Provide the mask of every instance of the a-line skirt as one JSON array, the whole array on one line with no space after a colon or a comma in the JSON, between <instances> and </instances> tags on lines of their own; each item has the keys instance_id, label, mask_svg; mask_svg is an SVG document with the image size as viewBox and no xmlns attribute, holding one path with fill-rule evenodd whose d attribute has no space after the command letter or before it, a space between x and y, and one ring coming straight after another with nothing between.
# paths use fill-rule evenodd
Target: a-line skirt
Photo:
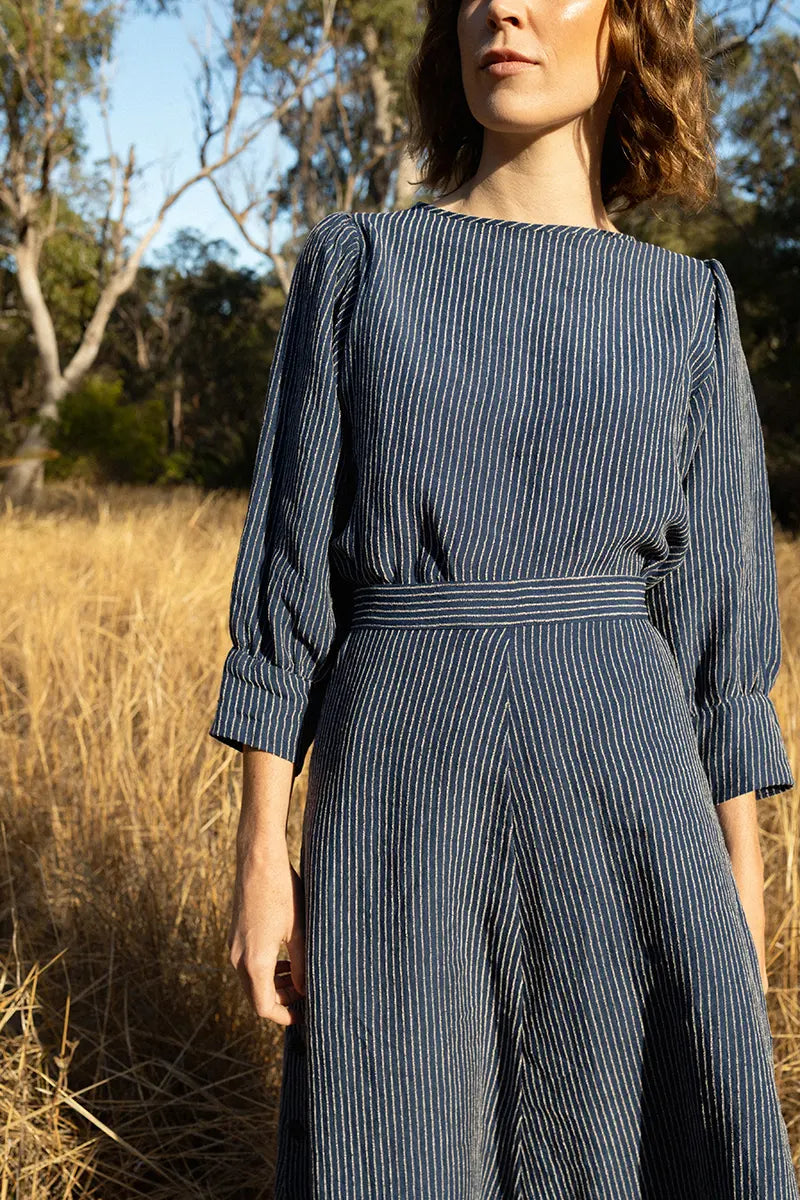
<instances>
[{"instance_id":1,"label":"a-line skirt","mask_svg":"<svg viewBox=\"0 0 800 1200\"><path fill-rule=\"evenodd\" d=\"M301 858L305 897L306 995L298 1004L303 1020L285 1028L275 1183L275 1200L797 1200L800 1196L775 1083L772 1040L757 959L674 660L648 614L641 577L617 576L363 586L354 591L352 619L328 682L310 761Z\"/></svg>"}]
</instances>

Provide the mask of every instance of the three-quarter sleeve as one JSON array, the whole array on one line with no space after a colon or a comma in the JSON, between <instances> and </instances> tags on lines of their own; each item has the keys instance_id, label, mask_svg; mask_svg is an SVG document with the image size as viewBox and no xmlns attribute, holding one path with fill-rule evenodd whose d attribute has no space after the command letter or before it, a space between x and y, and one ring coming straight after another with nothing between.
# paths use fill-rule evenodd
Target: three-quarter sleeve
<instances>
[{"instance_id":1,"label":"three-quarter sleeve","mask_svg":"<svg viewBox=\"0 0 800 1200\"><path fill-rule=\"evenodd\" d=\"M791 788L795 783L775 708L769 696L780 666L782 649L772 517L762 429L741 338L733 288L719 260L702 260L711 276L695 350L689 424L696 431L684 479L690 543L684 560L646 593L651 617L674 653L696 730L699 751L715 804L754 790L757 800Z\"/></svg>"},{"instance_id":2,"label":"three-quarter sleeve","mask_svg":"<svg viewBox=\"0 0 800 1200\"><path fill-rule=\"evenodd\" d=\"M233 576L229 620L231 646L224 661L217 709L209 734L238 750L248 745L291 760L299 771L315 730L319 681L328 673L341 615L329 551L346 471L339 365L344 334L356 294L364 240L352 215L340 210L324 216L308 234L294 268L271 363L252 483Z\"/></svg>"}]
</instances>

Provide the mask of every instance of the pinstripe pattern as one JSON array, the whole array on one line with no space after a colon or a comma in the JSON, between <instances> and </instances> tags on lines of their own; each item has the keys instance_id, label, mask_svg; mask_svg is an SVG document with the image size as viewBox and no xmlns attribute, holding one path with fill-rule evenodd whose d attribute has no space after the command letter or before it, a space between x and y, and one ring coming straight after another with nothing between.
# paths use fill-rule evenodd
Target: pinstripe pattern
<instances>
[{"instance_id":1,"label":"pinstripe pattern","mask_svg":"<svg viewBox=\"0 0 800 1200\"><path fill-rule=\"evenodd\" d=\"M774 549L761 433L729 280L717 259L697 260L612 232L456 214L423 202L395 214L330 213L309 234L295 268L270 375L254 480L232 585L231 639L211 734L230 746L255 745L301 763L313 737L301 861L306 894L307 991L303 1023L285 1029L275 1200L348 1198L799 1200L775 1084L770 1031L756 956L714 806L752 788L761 799L794 785L770 692L781 655Z\"/></svg>"}]
</instances>

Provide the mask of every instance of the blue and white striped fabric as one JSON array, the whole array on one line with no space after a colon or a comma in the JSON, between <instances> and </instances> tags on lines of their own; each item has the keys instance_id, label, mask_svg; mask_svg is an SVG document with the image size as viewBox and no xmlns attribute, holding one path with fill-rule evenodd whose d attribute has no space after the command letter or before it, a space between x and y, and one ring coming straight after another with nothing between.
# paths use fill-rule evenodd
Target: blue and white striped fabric
<instances>
[{"instance_id":1,"label":"blue and white striped fabric","mask_svg":"<svg viewBox=\"0 0 800 1200\"><path fill-rule=\"evenodd\" d=\"M255 472L233 583L229 651L211 734L229 746L265 748L300 765L313 738L302 846L307 965L303 1021L285 1029L275 1200L800 1200L773 1074L772 1041L756 955L714 806L752 788L761 799L795 784L770 693L782 657L774 550L762 437L729 279L717 259L699 260L610 231L470 216L421 202L391 214L330 213L310 231L296 266L271 369Z\"/></svg>"}]
</instances>

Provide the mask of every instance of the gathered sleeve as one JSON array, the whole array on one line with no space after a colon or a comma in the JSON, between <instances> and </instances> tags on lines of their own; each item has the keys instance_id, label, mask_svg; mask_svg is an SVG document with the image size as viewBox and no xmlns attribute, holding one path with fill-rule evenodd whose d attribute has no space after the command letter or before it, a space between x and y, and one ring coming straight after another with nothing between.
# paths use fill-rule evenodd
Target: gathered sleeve
<instances>
[{"instance_id":1,"label":"gathered sleeve","mask_svg":"<svg viewBox=\"0 0 800 1200\"><path fill-rule=\"evenodd\" d=\"M702 260L711 277L694 358L690 424L696 430L684 480L689 529L689 550L681 563L646 592L651 618L670 646L677 663L696 730L699 751L715 804L754 790L757 800L790 789L795 783L775 708L769 696L780 666L782 649L772 517L762 429L742 344L733 288L720 261Z\"/></svg>"},{"instance_id":2,"label":"gathered sleeve","mask_svg":"<svg viewBox=\"0 0 800 1200\"><path fill-rule=\"evenodd\" d=\"M299 771L314 734L322 680L329 671L341 615L341 599L329 555L330 540L338 519L346 474L339 368L341 344L358 285L363 238L351 214L338 210L322 218L308 234L294 268L271 363L252 483L232 583L229 622L231 645L224 662L216 712L209 733L218 740L241 751L247 745L291 760Z\"/></svg>"}]
</instances>

